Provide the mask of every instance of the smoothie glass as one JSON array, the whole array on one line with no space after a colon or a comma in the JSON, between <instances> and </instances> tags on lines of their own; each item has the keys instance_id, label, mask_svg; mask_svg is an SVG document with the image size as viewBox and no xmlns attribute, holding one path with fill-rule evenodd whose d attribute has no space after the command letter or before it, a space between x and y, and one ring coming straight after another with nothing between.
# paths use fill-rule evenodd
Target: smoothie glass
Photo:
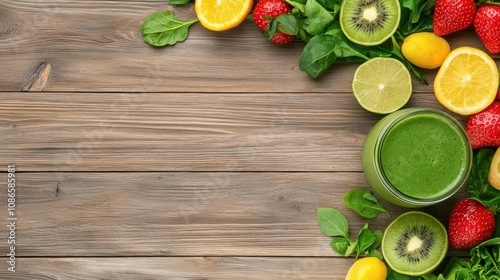
<instances>
[{"instance_id":1,"label":"smoothie glass","mask_svg":"<svg viewBox=\"0 0 500 280\"><path fill-rule=\"evenodd\" d=\"M439 110L423 108L408 108L391 113L380 120L370 131L365 141L362 154L362 165L365 177L374 190L382 197L393 204L405 207L414 208L432 205L447 199L458 191L467 180L470 173L472 162L472 149L466 133L461 124L451 116Z\"/></svg>"}]
</instances>

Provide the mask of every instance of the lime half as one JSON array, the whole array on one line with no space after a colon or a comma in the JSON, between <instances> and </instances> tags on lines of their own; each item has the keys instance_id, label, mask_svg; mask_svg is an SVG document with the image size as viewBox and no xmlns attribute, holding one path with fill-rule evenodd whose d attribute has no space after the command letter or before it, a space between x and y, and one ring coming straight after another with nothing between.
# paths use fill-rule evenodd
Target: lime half
<instances>
[{"instance_id":1,"label":"lime half","mask_svg":"<svg viewBox=\"0 0 500 280\"><path fill-rule=\"evenodd\" d=\"M411 76L408 70L403 63L396 59L382 57L378 57L369 60L360 65L355 72L352 86L354 95L361 106L365 109L371 112L381 114L387 114L396 111L405 105L411 97L412 91L412 85Z\"/></svg>"}]
</instances>

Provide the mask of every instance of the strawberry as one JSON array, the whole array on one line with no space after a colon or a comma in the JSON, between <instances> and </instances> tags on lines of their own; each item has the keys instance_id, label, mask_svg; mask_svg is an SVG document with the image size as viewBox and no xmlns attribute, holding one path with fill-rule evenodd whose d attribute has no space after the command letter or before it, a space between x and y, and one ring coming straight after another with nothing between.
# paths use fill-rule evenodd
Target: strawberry
<instances>
[{"instance_id":1,"label":"strawberry","mask_svg":"<svg viewBox=\"0 0 500 280\"><path fill-rule=\"evenodd\" d=\"M451 247L456 249L463 248L471 248L489 239L493 234L495 229L496 223L494 215L480 202L478 200L466 198L459 201L452 210L449 221L448 230L449 243Z\"/></svg>"},{"instance_id":2,"label":"strawberry","mask_svg":"<svg viewBox=\"0 0 500 280\"><path fill-rule=\"evenodd\" d=\"M467 123L465 128L473 149L477 149L483 147L496 147L500 146L500 101L495 100L492 104L482 111L478 113L472 115L468 117Z\"/></svg>"},{"instance_id":3,"label":"strawberry","mask_svg":"<svg viewBox=\"0 0 500 280\"><path fill-rule=\"evenodd\" d=\"M483 5L478 8L474 21L474 28L478 36L482 42L485 46L487 50L494 54L500 53L500 6L496 5Z\"/></svg>"},{"instance_id":4,"label":"strawberry","mask_svg":"<svg viewBox=\"0 0 500 280\"><path fill-rule=\"evenodd\" d=\"M467 28L472 25L476 10L476 6L474 0L436 0L433 23L433 30L436 35L441 36L447 35Z\"/></svg>"},{"instance_id":5,"label":"strawberry","mask_svg":"<svg viewBox=\"0 0 500 280\"><path fill-rule=\"evenodd\" d=\"M287 14L291 13L292 9L290 5L282 0L260 0L256 5L253 12L253 20L256 25L260 30L265 31L270 26L270 21L265 17L269 17L276 18L283 14ZM273 35L273 36L270 40L277 44L285 44L290 42L293 40L293 36L286 34L279 30Z\"/></svg>"}]
</instances>

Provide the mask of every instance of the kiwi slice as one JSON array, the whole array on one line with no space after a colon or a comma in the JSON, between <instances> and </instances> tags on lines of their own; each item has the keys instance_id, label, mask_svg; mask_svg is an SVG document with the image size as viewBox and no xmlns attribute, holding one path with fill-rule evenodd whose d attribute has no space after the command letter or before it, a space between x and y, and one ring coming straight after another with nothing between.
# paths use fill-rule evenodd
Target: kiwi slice
<instances>
[{"instance_id":1,"label":"kiwi slice","mask_svg":"<svg viewBox=\"0 0 500 280\"><path fill-rule=\"evenodd\" d=\"M401 14L399 0L343 0L340 10L340 22L341 28L346 37L353 42L361 45L370 46L381 44L393 35L399 25Z\"/></svg>"},{"instance_id":2,"label":"kiwi slice","mask_svg":"<svg viewBox=\"0 0 500 280\"><path fill-rule=\"evenodd\" d=\"M390 267L397 272L408 275L416 276L431 272L442 262L446 255L448 248L448 237L445 227L437 219L430 215L419 211L411 211L403 214L396 218L385 230L382 242L382 252L385 260Z\"/></svg>"}]
</instances>

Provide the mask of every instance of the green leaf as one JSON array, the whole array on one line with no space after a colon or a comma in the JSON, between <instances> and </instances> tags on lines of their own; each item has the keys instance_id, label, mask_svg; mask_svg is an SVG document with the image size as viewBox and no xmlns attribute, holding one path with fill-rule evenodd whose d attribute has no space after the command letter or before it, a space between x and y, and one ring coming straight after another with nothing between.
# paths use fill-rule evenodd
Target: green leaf
<instances>
[{"instance_id":1,"label":"green leaf","mask_svg":"<svg viewBox=\"0 0 500 280\"><path fill-rule=\"evenodd\" d=\"M317 216L319 225L323 233L328 236L337 237L342 237L349 238L348 229L348 222L344 215L340 211L336 209L330 208L317 208Z\"/></svg>"},{"instance_id":2,"label":"green leaf","mask_svg":"<svg viewBox=\"0 0 500 280\"><path fill-rule=\"evenodd\" d=\"M167 0L167 3L173 5L182 5L187 3L191 1L189 0Z\"/></svg>"},{"instance_id":3,"label":"green leaf","mask_svg":"<svg viewBox=\"0 0 500 280\"><path fill-rule=\"evenodd\" d=\"M347 250L350 245L352 242L353 241L348 238L342 237L337 237L339 238L334 238L330 244L330 246L334 251L343 256L346 255Z\"/></svg>"},{"instance_id":4,"label":"green leaf","mask_svg":"<svg viewBox=\"0 0 500 280\"><path fill-rule=\"evenodd\" d=\"M315 0L307 0L305 7L305 11L304 13L307 18L306 23L306 31L310 34L314 35L318 35L322 33L322 32L329 24L333 22L334 18L328 11Z\"/></svg>"},{"instance_id":5,"label":"green leaf","mask_svg":"<svg viewBox=\"0 0 500 280\"><path fill-rule=\"evenodd\" d=\"M271 17L267 19L271 21L270 22L268 26L264 31L264 36L268 39L272 39L276 34L278 30L278 22L275 18L271 18Z\"/></svg>"},{"instance_id":6,"label":"green leaf","mask_svg":"<svg viewBox=\"0 0 500 280\"><path fill-rule=\"evenodd\" d=\"M279 22L278 27L278 29L284 33L287 34L294 36L298 34L299 30L299 23L295 16L292 14L282 14L275 19Z\"/></svg>"},{"instance_id":7,"label":"green leaf","mask_svg":"<svg viewBox=\"0 0 500 280\"><path fill-rule=\"evenodd\" d=\"M372 245L376 240L376 236L368 229L368 224L366 223L363 228L359 232L357 241L358 243L358 248L357 250L355 259L357 259L358 258L360 254L365 253Z\"/></svg>"},{"instance_id":8,"label":"green leaf","mask_svg":"<svg viewBox=\"0 0 500 280\"><path fill-rule=\"evenodd\" d=\"M500 190L497 189L491 186L488 181L488 174L495 151L494 149L487 148L483 148L473 152L473 161L469 181L467 188L467 193L469 197L474 198L480 201L488 208L494 212L498 211L500 208Z\"/></svg>"},{"instance_id":9,"label":"green leaf","mask_svg":"<svg viewBox=\"0 0 500 280\"><path fill-rule=\"evenodd\" d=\"M357 189L352 189L346 193L343 200L345 204L357 213L363 217L368 218L373 218L377 217L381 213L388 213L388 212L370 190L359 188L355 188Z\"/></svg>"},{"instance_id":10,"label":"green leaf","mask_svg":"<svg viewBox=\"0 0 500 280\"><path fill-rule=\"evenodd\" d=\"M198 21L198 19L194 19L189 21L183 21L175 18L172 12L168 11L160 11L151 15L145 20L141 26L141 30L144 41L153 46L158 46L173 45L186 39L188 35L188 30L190 26Z\"/></svg>"}]
</instances>

